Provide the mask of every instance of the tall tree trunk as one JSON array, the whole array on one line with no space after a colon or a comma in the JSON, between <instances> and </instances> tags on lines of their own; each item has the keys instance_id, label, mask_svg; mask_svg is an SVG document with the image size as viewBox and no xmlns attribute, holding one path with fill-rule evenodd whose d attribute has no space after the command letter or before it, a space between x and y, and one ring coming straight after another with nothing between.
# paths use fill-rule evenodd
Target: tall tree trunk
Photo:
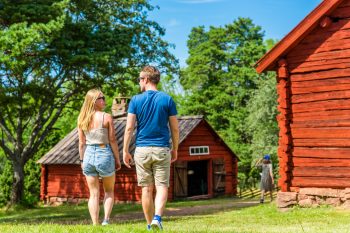
<instances>
[{"instance_id":1,"label":"tall tree trunk","mask_svg":"<svg viewBox=\"0 0 350 233\"><path fill-rule=\"evenodd\" d=\"M16 161L13 161L14 179L11 195L11 205L20 203L22 199L24 191L24 165Z\"/></svg>"}]
</instances>

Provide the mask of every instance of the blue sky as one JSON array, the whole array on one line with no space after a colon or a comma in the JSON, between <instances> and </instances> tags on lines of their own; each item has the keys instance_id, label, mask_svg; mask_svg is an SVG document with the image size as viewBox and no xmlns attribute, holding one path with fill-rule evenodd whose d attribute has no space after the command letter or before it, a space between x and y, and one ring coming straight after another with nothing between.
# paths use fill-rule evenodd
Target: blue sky
<instances>
[{"instance_id":1,"label":"blue sky","mask_svg":"<svg viewBox=\"0 0 350 233\"><path fill-rule=\"evenodd\" d=\"M176 48L170 51L179 59L181 67L187 66L185 62L188 56L186 43L190 32L193 27L204 25L207 29L211 26L223 26L231 23L239 17L248 17L252 19L254 24L261 26L265 34L265 39L271 38L276 39L282 39L288 33L308 14L323 0L150 0L151 5L156 5L160 7L149 14L150 19L154 20L167 30L164 39L169 42L175 44Z\"/></svg>"}]
</instances>

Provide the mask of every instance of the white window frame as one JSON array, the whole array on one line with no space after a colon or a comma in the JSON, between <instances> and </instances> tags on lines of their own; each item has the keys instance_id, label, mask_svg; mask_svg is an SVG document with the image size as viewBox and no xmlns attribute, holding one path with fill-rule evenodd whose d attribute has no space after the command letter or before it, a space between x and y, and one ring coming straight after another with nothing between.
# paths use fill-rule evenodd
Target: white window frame
<instances>
[{"instance_id":1,"label":"white window frame","mask_svg":"<svg viewBox=\"0 0 350 233\"><path fill-rule=\"evenodd\" d=\"M210 146L190 146L189 148L189 152L190 156L203 155L208 155L210 154L209 147Z\"/></svg>"}]
</instances>

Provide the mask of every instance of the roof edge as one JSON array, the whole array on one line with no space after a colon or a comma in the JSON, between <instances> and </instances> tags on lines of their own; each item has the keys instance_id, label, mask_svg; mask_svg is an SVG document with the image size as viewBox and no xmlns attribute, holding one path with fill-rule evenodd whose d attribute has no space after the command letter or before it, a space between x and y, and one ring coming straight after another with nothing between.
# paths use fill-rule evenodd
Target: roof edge
<instances>
[{"instance_id":1,"label":"roof edge","mask_svg":"<svg viewBox=\"0 0 350 233\"><path fill-rule=\"evenodd\" d=\"M205 117L202 115L191 115L193 116L189 115L187 116L181 116L177 118L180 119L202 119Z\"/></svg>"},{"instance_id":2,"label":"roof edge","mask_svg":"<svg viewBox=\"0 0 350 233\"><path fill-rule=\"evenodd\" d=\"M201 119L192 126L192 130L190 131L185 135L184 136L181 140L180 138L178 145L179 143L179 147L180 145L189 135L195 127L196 127L203 121L204 121L206 120L202 117L204 116L199 116L201 115L197 116L188 116L180 117L179 120L182 119Z\"/></svg>"},{"instance_id":3,"label":"roof edge","mask_svg":"<svg viewBox=\"0 0 350 233\"><path fill-rule=\"evenodd\" d=\"M256 70L259 74L265 71L269 71L274 70L274 65L278 59L282 56L292 47L301 41L305 36L309 32L314 29L318 22L321 18L335 9L343 0L324 0L312 11L291 31L279 42L271 49L261 58L256 62L255 67Z\"/></svg>"}]
</instances>

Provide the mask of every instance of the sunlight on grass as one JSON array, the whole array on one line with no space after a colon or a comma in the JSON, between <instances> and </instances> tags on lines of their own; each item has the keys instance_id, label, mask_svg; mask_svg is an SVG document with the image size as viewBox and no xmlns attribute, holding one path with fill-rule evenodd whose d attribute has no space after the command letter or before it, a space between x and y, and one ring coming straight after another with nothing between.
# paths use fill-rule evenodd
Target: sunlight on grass
<instances>
[{"instance_id":1,"label":"sunlight on grass","mask_svg":"<svg viewBox=\"0 0 350 233\"><path fill-rule=\"evenodd\" d=\"M252 232L250 233L283 232L297 233L306 232L317 233L322 232L337 233L350 232L350 211L328 207L323 207L306 209L302 208L293 208L285 212L281 212L274 203L259 205L256 200L254 206L246 207L237 207L239 204L250 203L254 200L249 201L235 198L222 198L218 199L197 201L182 201L169 203L168 207L175 209L188 208L189 210L196 206L205 205L204 213L182 216L164 216L164 224L165 232ZM35 209L21 210L19 213L15 211L4 212L0 210L0 233L17 232L21 233L28 232L70 232L146 232L146 225L142 216L133 220L127 220L120 221L115 218L111 225L104 227L100 226L94 227L89 224L91 224L86 205L79 206L42 207ZM135 212L140 214L142 210L140 205L124 204L115 206L112 216L123 216ZM221 204L224 206L231 203L232 204L230 208L224 210L210 211L215 206Z\"/></svg>"}]
</instances>

